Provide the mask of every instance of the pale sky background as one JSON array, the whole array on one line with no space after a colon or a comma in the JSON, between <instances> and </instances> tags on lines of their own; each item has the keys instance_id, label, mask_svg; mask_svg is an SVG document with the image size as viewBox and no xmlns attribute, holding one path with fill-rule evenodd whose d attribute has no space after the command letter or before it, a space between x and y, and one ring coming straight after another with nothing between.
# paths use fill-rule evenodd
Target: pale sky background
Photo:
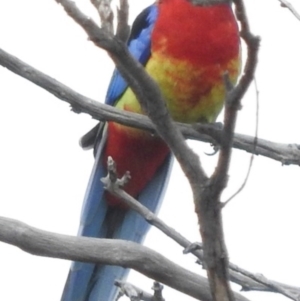
<instances>
[{"instance_id":1,"label":"pale sky background","mask_svg":"<svg viewBox=\"0 0 300 301\"><path fill-rule=\"evenodd\" d=\"M87 115L71 113L69 106L31 83L0 67L0 143L1 147L0 164L0 214L48 231L72 235L76 235L83 196L93 162L92 152L83 152L78 145L79 137L97 123ZM264 274L271 279L299 286L300 268L299 212L300 208L299 175L299 166L282 166L279 162L256 156L247 187L224 209L224 223L227 244L231 261L250 271ZM71 20L54 0L0 0L0 47L79 92L96 100L103 101L113 66L106 54L89 42L83 30ZM299 75L300 65L300 23L287 9L281 8L278 0L246 0L252 31L262 37L261 48L257 77L260 94L260 114L259 137L283 143L299 143L300 111ZM15 247L0 243L0 300L11 301L21 300L40 301L52 301L59 300L70 265L69 261L32 256ZM164 221L194 242L200 239L191 194L185 178L176 164L165 199L159 215ZM205 274L192 255L182 255L182 248L153 228L147 237L145 244L185 267L199 273ZM224 201L235 192L244 180L248 166L250 155L242 151L234 151L228 187L223 196ZM252 135L255 130L255 91L252 87L243 102L243 108L239 115L237 132ZM208 157L203 153L211 151L208 145L194 141L191 147L201 155L202 162L208 172L213 171L216 157ZM244 295L254 301L285 301L285 297L267 293L249 292ZM129 281L149 291L153 280L148 280L137 273L131 273ZM131 22L141 10L153 1L131 0ZM165 287L164 294L165 299L187 301L193 299ZM97 16L88 0L77 0L85 12L97 20ZM299 0L289 1L300 11Z\"/></svg>"}]
</instances>

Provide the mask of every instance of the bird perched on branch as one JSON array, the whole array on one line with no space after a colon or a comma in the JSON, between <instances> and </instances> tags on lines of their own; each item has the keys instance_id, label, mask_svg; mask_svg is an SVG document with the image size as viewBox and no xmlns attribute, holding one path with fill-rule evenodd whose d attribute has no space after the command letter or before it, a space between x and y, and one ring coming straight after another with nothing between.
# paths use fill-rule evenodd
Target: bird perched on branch
<instances>
[{"instance_id":1,"label":"bird perched on branch","mask_svg":"<svg viewBox=\"0 0 300 301\"><path fill-rule=\"evenodd\" d=\"M226 90L223 77L226 72L233 85L236 82L240 68L240 44L238 27L229 0L159 0L142 11L133 24L127 47L134 58L144 65L145 69L159 86L171 115L177 121L189 123L200 122L214 122L223 106ZM109 155L115 160L120 176L130 170L131 180L124 189L155 213L160 204L167 183L172 161L170 151L162 139L144 131L132 128L113 122L100 124L84 137L82 145L86 147L89 141L93 142L95 154L95 162L85 196L82 212L79 235L103 238L110 238L130 240L138 243L142 242L149 227L146 221L136 213L126 208L121 201L104 190L100 178L107 176L106 163ZM121 267L74 262L71 268L61 301L116 301L117 289L114 285L114 280L123 278L127 274L127 270ZM117 69L112 77L105 103L130 112L144 113L135 95Z\"/></svg>"}]
</instances>

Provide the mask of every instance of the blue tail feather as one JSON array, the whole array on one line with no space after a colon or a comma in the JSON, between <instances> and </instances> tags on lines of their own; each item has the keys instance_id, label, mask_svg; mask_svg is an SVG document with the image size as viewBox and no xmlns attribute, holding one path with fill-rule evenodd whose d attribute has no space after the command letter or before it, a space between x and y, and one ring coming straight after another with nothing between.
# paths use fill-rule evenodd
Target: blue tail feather
<instances>
[{"instance_id":1,"label":"blue tail feather","mask_svg":"<svg viewBox=\"0 0 300 301\"><path fill-rule=\"evenodd\" d=\"M106 237L102 230L107 210L107 204L104 198L104 189L100 179L106 175L106 172L101 160L102 160L101 155L106 139L106 130L104 130L103 136L95 157L95 161L87 188L83 204L81 215L81 220L78 235L94 237ZM81 262L73 262L67 280L61 300L64 301L81 301L86 300L86 295L88 290L91 277L92 277L95 265Z\"/></svg>"},{"instance_id":2,"label":"blue tail feather","mask_svg":"<svg viewBox=\"0 0 300 301\"><path fill-rule=\"evenodd\" d=\"M106 176L106 168L103 166L101 157L103 146L106 140L106 130L104 130L103 138L96 152L95 162L88 185L81 215L81 222L78 235L103 238L112 238L128 240L140 243L142 242L149 228L149 224L140 216L135 212L131 210L126 211L123 218L118 215L118 209L113 209L108 207L105 198L103 185L100 181L101 178ZM114 284L115 279L124 279L128 273L128 269L116 266L108 266L96 265L92 263L73 262L67 280L61 301L114 301L118 293L118 289ZM151 181L139 196L138 200L152 211L156 212L160 205L169 176L172 159L170 155ZM117 224L111 225L107 216L116 210L116 216ZM109 226L113 226L115 231L107 233Z\"/></svg>"}]
</instances>

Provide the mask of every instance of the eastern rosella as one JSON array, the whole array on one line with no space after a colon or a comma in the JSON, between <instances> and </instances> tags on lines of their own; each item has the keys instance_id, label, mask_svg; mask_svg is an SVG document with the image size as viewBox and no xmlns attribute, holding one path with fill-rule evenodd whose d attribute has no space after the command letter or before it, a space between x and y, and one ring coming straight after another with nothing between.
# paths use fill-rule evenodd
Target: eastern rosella
<instances>
[{"instance_id":1,"label":"eastern rosella","mask_svg":"<svg viewBox=\"0 0 300 301\"><path fill-rule=\"evenodd\" d=\"M128 46L131 53L159 85L171 115L177 121L189 123L200 122L214 122L222 108L226 91L223 76L227 71L233 84L236 82L240 68L240 44L238 27L229 2L210 4L208 0L202 5L196 6L189 0L160 0L142 11L133 24ZM159 206L162 194L167 183L172 159L169 149L161 139L141 130L110 122L105 125L100 123L95 131L90 132L91 137L97 136L94 143L95 162L84 200L79 235L106 238L118 238L141 243L149 227L146 221L135 213L125 208L119 200L105 192L100 179L106 175L107 156L111 156L116 162L118 171L121 175L130 170L131 180L124 189L155 213ZM99 265L75 262L71 268L62 298L63 301L114 301L118 290L114 285L114 280L124 278L128 271L121 267ZM106 104L113 105L118 108L144 114L133 92L116 69L112 78L106 98Z\"/></svg>"}]
</instances>

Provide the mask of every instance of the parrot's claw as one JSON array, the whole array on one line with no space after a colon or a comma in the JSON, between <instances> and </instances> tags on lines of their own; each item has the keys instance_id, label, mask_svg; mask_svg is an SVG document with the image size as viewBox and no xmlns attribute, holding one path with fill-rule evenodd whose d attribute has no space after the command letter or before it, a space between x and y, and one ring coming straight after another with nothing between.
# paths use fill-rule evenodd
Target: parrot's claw
<instances>
[{"instance_id":1,"label":"parrot's claw","mask_svg":"<svg viewBox=\"0 0 300 301\"><path fill-rule=\"evenodd\" d=\"M193 242L195 243L192 243L183 250L183 254L187 254L197 250L202 250L203 246L202 243L198 242Z\"/></svg>"},{"instance_id":2,"label":"parrot's claw","mask_svg":"<svg viewBox=\"0 0 300 301\"><path fill-rule=\"evenodd\" d=\"M203 250L203 244L200 242L194 242L192 243L183 250L183 254L188 254L198 250ZM205 270L205 264L202 259L203 258L196 256L199 258L196 260L196 264L202 265Z\"/></svg>"},{"instance_id":3,"label":"parrot's claw","mask_svg":"<svg viewBox=\"0 0 300 301\"><path fill-rule=\"evenodd\" d=\"M210 145L212 146L213 150L213 151L214 152L210 153L205 152L206 155L208 156L212 156L217 154L220 149L220 145L218 144L211 143Z\"/></svg>"}]
</instances>

